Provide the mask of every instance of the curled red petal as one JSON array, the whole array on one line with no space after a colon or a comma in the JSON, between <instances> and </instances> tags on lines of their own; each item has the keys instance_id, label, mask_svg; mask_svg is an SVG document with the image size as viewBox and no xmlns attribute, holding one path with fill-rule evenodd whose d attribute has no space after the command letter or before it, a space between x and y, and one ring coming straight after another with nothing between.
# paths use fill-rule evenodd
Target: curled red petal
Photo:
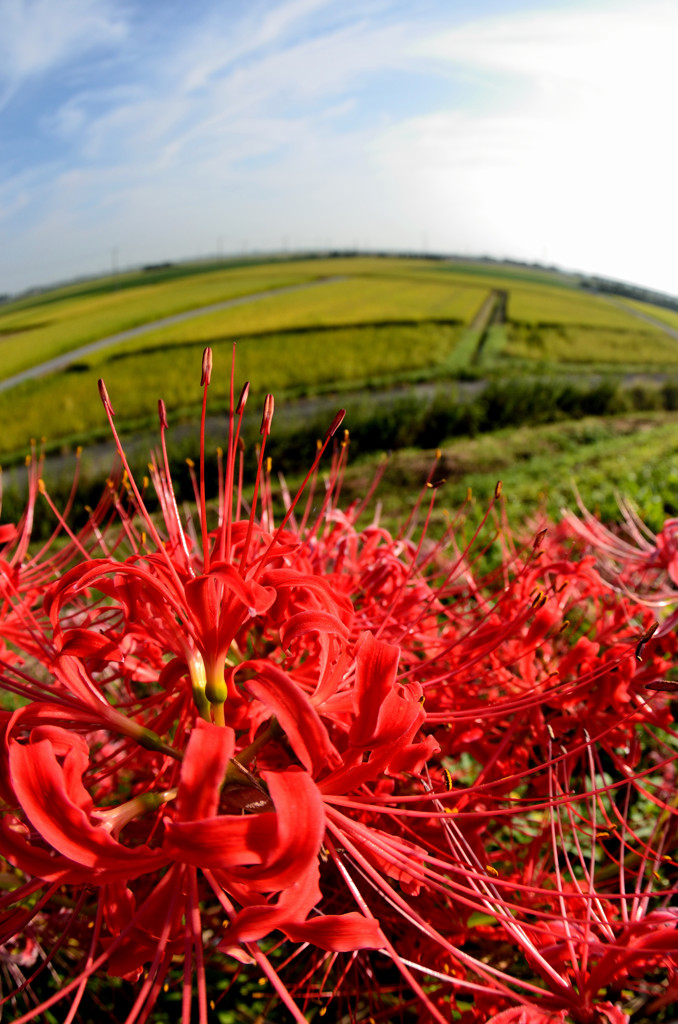
<instances>
[{"instance_id":1,"label":"curled red petal","mask_svg":"<svg viewBox=\"0 0 678 1024\"><path fill-rule=\"evenodd\" d=\"M325 950L336 952L351 952L358 949L378 949L387 945L377 919L364 917L361 913L352 912L340 915L324 915L314 917L300 924L289 924L282 929L292 942L309 942Z\"/></svg>"},{"instance_id":2,"label":"curled red petal","mask_svg":"<svg viewBox=\"0 0 678 1024\"><path fill-rule=\"evenodd\" d=\"M369 633L363 633L356 644L356 683L355 688L356 714L350 733L350 741L353 746L369 749L380 729L380 719L384 717L383 704L393 691L396 679L400 652L398 647L377 640Z\"/></svg>"},{"instance_id":3,"label":"curled red petal","mask_svg":"<svg viewBox=\"0 0 678 1024\"><path fill-rule=\"evenodd\" d=\"M318 856L325 831L325 809L319 790L308 773L297 767L292 767L283 772L262 771L262 778L267 786L276 811L231 819L237 822L250 822L252 828L265 821L272 830L267 839L263 836L255 852L261 853L259 866L241 867L235 864L227 872L215 873L215 877L231 892L238 888L240 901L245 903L248 896L258 902L256 894L280 892L305 878L308 883L308 872L315 877ZM252 840L244 836L241 865L254 864L254 859L246 860L245 843ZM205 842L196 828L196 842ZM215 826L226 818L213 819Z\"/></svg>"},{"instance_id":4,"label":"curled red petal","mask_svg":"<svg viewBox=\"0 0 678 1024\"><path fill-rule=\"evenodd\" d=\"M83 803L90 801L81 783L81 775L85 765L73 747L73 757L78 759L78 765L60 766L53 744L47 738L25 745L15 742L10 742L9 761L15 792L27 818L46 841L60 854L85 867L108 872L114 877L135 878L161 866L167 860L163 855L145 846L128 848L114 839L102 825L92 825Z\"/></svg>"},{"instance_id":5,"label":"curled red petal","mask_svg":"<svg viewBox=\"0 0 678 1024\"><path fill-rule=\"evenodd\" d=\"M327 610L342 617L346 617L346 621L350 623L354 615L353 605L348 597L337 592L326 579L321 576L285 568L267 569L261 578L262 582L276 589L299 588L313 594L315 599L319 601Z\"/></svg>"},{"instance_id":6,"label":"curled red petal","mask_svg":"<svg viewBox=\"0 0 678 1024\"><path fill-rule=\"evenodd\" d=\"M226 949L238 942L257 941L277 929L285 931L295 922L303 923L312 909L321 900L321 894L318 884L319 872L317 858L296 881L281 892L276 902L270 902L257 894L255 903L246 907L236 915L220 944L220 948ZM240 888L239 897L245 899L250 895Z\"/></svg>"},{"instance_id":7,"label":"curled red petal","mask_svg":"<svg viewBox=\"0 0 678 1024\"><path fill-rule=\"evenodd\" d=\"M566 1011L550 1011L532 1004L508 1008L489 1018L486 1024L563 1024L567 1015Z\"/></svg>"},{"instance_id":8,"label":"curled red petal","mask_svg":"<svg viewBox=\"0 0 678 1024\"><path fill-rule=\"evenodd\" d=\"M193 621L196 636L199 641L206 662L214 661L226 651L236 633L246 619L264 613L275 601L275 591L252 581L246 581L230 564L218 563L213 565L209 574L187 582L184 587L185 599Z\"/></svg>"},{"instance_id":9,"label":"curled red petal","mask_svg":"<svg viewBox=\"0 0 678 1024\"><path fill-rule=\"evenodd\" d=\"M5 524L0 527L0 544L4 544L14 540L18 533L17 527L13 524Z\"/></svg>"},{"instance_id":10,"label":"curled red petal","mask_svg":"<svg viewBox=\"0 0 678 1024\"><path fill-rule=\"evenodd\" d=\"M323 800L317 787L308 773L293 767L284 772L262 772L262 778L267 785L277 813L277 846L266 863L267 875L267 887L283 887L291 883L309 865L315 866L325 832L325 817Z\"/></svg>"},{"instance_id":11,"label":"curled red petal","mask_svg":"<svg viewBox=\"0 0 678 1024\"><path fill-rule=\"evenodd\" d=\"M260 814L240 816L232 815L222 815L206 819L170 822L166 825L163 849L169 858L213 871L226 870L230 873L237 868L250 868L264 863L269 851L275 848L277 837L276 815L270 811Z\"/></svg>"},{"instance_id":12,"label":"curled red petal","mask_svg":"<svg viewBox=\"0 0 678 1024\"><path fill-rule=\"evenodd\" d=\"M299 612L292 616L282 627L280 633L282 648L287 648L292 640L299 636L312 632L325 632L338 635L345 639L349 638L349 630L336 615L329 612L317 610Z\"/></svg>"},{"instance_id":13,"label":"curled red petal","mask_svg":"<svg viewBox=\"0 0 678 1024\"><path fill-rule=\"evenodd\" d=\"M392 760L397 767L392 770L402 770L411 763L420 765L427 749L412 751L412 758L408 758L408 748L415 734L425 721L426 715L414 689L408 693L396 685L400 648L377 640L370 633L364 633L356 646L356 679L355 696L357 711L349 733L349 741L355 751L372 750L372 757L386 750L391 751L383 767L389 766Z\"/></svg>"},{"instance_id":14,"label":"curled red petal","mask_svg":"<svg viewBox=\"0 0 678 1024\"><path fill-rule=\"evenodd\" d=\"M293 749L305 768L315 776L326 767L339 763L340 758L331 741L326 728L306 694L278 667L262 660L254 660L244 664L258 674L245 682L245 686L250 693L268 707L275 714Z\"/></svg>"},{"instance_id":15,"label":"curled red petal","mask_svg":"<svg viewBox=\"0 0 678 1024\"><path fill-rule=\"evenodd\" d=\"M94 880L95 872L89 872L69 858L54 853L54 851L41 848L26 838L26 827L15 818L11 819L6 813L0 820L0 850L8 862L27 874L47 882L74 883L82 884Z\"/></svg>"},{"instance_id":16,"label":"curled red petal","mask_svg":"<svg viewBox=\"0 0 678 1024\"><path fill-rule=\"evenodd\" d=\"M65 631L61 636L60 653L66 655L82 658L93 657L104 660L123 660L123 655L117 643L104 634L83 628L74 628Z\"/></svg>"},{"instance_id":17,"label":"curled red petal","mask_svg":"<svg viewBox=\"0 0 678 1024\"><path fill-rule=\"evenodd\" d=\"M227 727L219 727L198 719L188 742L181 768L180 783L177 798L177 819L185 822L211 818L217 813L221 789L228 764L234 753L235 737L233 730Z\"/></svg>"}]
</instances>

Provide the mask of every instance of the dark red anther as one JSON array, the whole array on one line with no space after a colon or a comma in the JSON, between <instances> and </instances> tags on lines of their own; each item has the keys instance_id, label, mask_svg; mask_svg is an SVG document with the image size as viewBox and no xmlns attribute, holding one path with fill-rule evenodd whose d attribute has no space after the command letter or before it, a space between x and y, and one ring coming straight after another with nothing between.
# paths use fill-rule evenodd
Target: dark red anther
<instances>
[{"instance_id":1,"label":"dark red anther","mask_svg":"<svg viewBox=\"0 0 678 1024\"><path fill-rule=\"evenodd\" d=\"M116 416L111 402L103 379L98 379L98 385L99 391L102 402L107 413L111 416Z\"/></svg>"},{"instance_id":2,"label":"dark red anther","mask_svg":"<svg viewBox=\"0 0 678 1024\"><path fill-rule=\"evenodd\" d=\"M533 550L538 550L541 546L544 539L547 533L547 529L543 529L536 534L533 543Z\"/></svg>"},{"instance_id":3,"label":"dark red anther","mask_svg":"<svg viewBox=\"0 0 678 1024\"><path fill-rule=\"evenodd\" d=\"M202 368L200 386L205 386L210 384L213 360L211 347L205 347L202 358Z\"/></svg>"},{"instance_id":4,"label":"dark red anther","mask_svg":"<svg viewBox=\"0 0 678 1024\"><path fill-rule=\"evenodd\" d=\"M168 429L168 423L165 404L163 400L159 398L158 403L158 411L161 429Z\"/></svg>"},{"instance_id":5,"label":"dark red anther","mask_svg":"<svg viewBox=\"0 0 678 1024\"><path fill-rule=\"evenodd\" d=\"M247 400L250 386L250 382L248 380L244 385L241 392L235 411L236 415L240 415L243 413Z\"/></svg>"},{"instance_id":6,"label":"dark red anther","mask_svg":"<svg viewBox=\"0 0 678 1024\"><path fill-rule=\"evenodd\" d=\"M646 645L650 640L658 628L659 623L655 622L641 637L637 644L635 652L635 657L638 662L642 662L644 649Z\"/></svg>"},{"instance_id":7,"label":"dark red anther","mask_svg":"<svg viewBox=\"0 0 678 1024\"><path fill-rule=\"evenodd\" d=\"M645 684L645 689L662 692L674 692L678 691L678 683L671 680L662 679L649 683Z\"/></svg>"},{"instance_id":8,"label":"dark red anther","mask_svg":"<svg viewBox=\"0 0 678 1024\"><path fill-rule=\"evenodd\" d=\"M343 421L346 414L346 409L340 409L336 414L329 428L325 434L325 438L328 439L332 437Z\"/></svg>"},{"instance_id":9,"label":"dark red anther","mask_svg":"<svg viewBox=\"0 0 678 1024\"><path fill-rule=\"evenodd\" d=\"M268 435L271 429L271 425L274 409L274 398L272 394L267 394L264 404L264 407L260 432L261 435Z\"/></svg>"}]
</instances>

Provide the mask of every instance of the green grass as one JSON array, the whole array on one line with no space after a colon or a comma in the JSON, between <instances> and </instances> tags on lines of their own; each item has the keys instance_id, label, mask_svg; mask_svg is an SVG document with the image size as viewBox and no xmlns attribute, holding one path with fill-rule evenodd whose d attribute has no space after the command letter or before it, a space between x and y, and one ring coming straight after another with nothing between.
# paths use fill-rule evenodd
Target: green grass
<instances>
[{"instance_id":1,"label":"green grass","mask_svg":"<svg viewBox=\"0 0 678 1024\"><path fill-rule=\"evenodd\" d=\"M626 494L636 502L643 517L657 530L666 516L678 514L678 412L650 412L514 425L473 437L445 438L444 419L436 416L436 406L423 416L403 398L391 411L384 410L370 427L374 407L367 394L361 408L350 405L346 423L351 433L351 456L345 480L345 503L363 497L384 454L374 454L375 438L388 438L396 447L378 494L386 525L396 530L425 481L433 459L433 449L402 448L416 436L418 444L439 445L443 456L434 476L447 482L437 493L432 523L433 536L439 535L463 502L470 486L475 497L468 521L477 522L500 479L511 523L519 535L531 530L540 511L557 520L563 507L575 508L573 481L578 485L587 505L609 522L617 519L616 493ZM316 437L322 435L337 405L320 403L312 420L279 417L286 405L277 410L268 449L273 458L274 472L287 472L292 486L313 458ZM190 500L191 489L184 458L198 456L198 415L189 430L170 440L170 457L179 500ZM96 503L114 455L101 452L94 461L85 450L79 505ZM62 506L69 491L74 461L68 459L44 473L51 493ZM254 443L258 440L259 406L248 410L246 427L248 476L250 481L255 463ZM129 454L136 473L143 474L151 446L158 444L156 427ZM226 422L223 415L208 446L208 483L217 481L213 449L225 441ZM24 504L13 486L7 486L3 520L15 520ZM52 516L41 503L36 516L38 535L49 535ZM23 479L23 469L14 474Z\"/></svg>"},{"instance_id":2,"label":"green grass","mask_svg":"<svg viewBox=\"0 0 678 1024\"><path fill-rule=\"evenodd\" d=\"M617 495L629 496L652 529L659 530L666 516L678 515L678 412L584 419L548 425L514 427L471 439L455 439L441 444L442 458L435 475L447 481L437 492L433 532L438 535L465 500L469 486L474 497L471 521L479 519L499 480L512 527L519 534L529 533L541 509L553 520L559 518L563 507L576 511L575 482L586 505L608 522L619 520ZM423 485L433 459L433 451L404 450L394 454L379 489L385 523L393 528L402 520L405 494L409 503ZM379 461L372 456L349 468L346 475L345 496L348 501L364 492Z\"/></svg>"},{"instance_id":3,"label":"green grass","mask_svg":"<svg viewBox=\"0 0 678 1024\"><path fill-rule=\"evenodd\" d=\"M238 259L209 259L186 263L170 263L88 279L82 279L43 291L31 292L5 304L4 309L13 311L31 307L48 306L65 298L92 297L126 289L142 287L152 287L158 284L204 275L216 271L247 269L253 270L262 265L269 266L283 261L267 258L242 258Z\"/></svg>"},{"instance_id":4,"label":"green grass","mask_svg":"<svg viewBox=\"0 0 678 1024\"><path fill-rule=\"evenodd\" d=\"M157 398L163 396L172 418L194 417L199 401L200 350L207 343L215 349L211 407L224 407L233 338L238 340L238 380L251 379L255 395L271 390L279 399L351 389L369 392L408 382L482 376L498 382L514 380L518 406L526 401L534 414L543 419L554 400L554 382L576 369L587 369L580 387L596 388L592 373L618 374L639 369L662 370L678 363L678 344L660 329L651 327L601 297L577 289L575 278L534 269L492 264L367 257L223 265L169 267L77 284L0 307L0 375L9 375L24 366L133 325L216 302L295 284L303 286L153 331L88 356L69 370L13 388L0 403L0 452L6 461L26 452L29 438L46 436L51 447L107 435L107 425L96 393L96 377L105 377L122 429L155 420ZM480 407L455 417L442 406L431 411L433 425L455 422L455 430L487 429L493 422L521 422L524 415L501 386L485 410ZM492 289L507 290L509 323L491 326L484 336L469 327ZM377 416L371 428L399 445L412 423L422 435L421 410L405 409L403 429ZM649 392L631 403L636 409L656 404ZM578 415L592 407L576 399L569 415ZM558 415L568 415L567 398L557 397ZM506 418L496 402L511 405Z\"/></svg>"},{"instance_id":5,"label":"green grass","mask_svg":"<svg viewBox=\"0 0 678 1024\"><path fill-rule=\"evenodd\" d=\"M275 332L346 326L380 325L386 323L435 321L465 323L472 319L487 294L482 289L450 287L448 282L377 276L330 281L305 290L277 295L153 331L140 337L113 347L110 352L127 352L141 349L162 348L189 343L215 344L224 339ZM99 358L106 359L109 353L107 349Z\"/></svg>"},{"instance_id":6,"label":"green grass","mask_svg":"<svg viewBox=\"0 0 678 1024\"><path fill-rule=\"evenodd\" d=\"M312 283L323 278L348 276L350 280L330 282L308 290L275 296L151 333L118 346L129 351L192 341L210 342L215 339L253 333L322 326L402 321L434 320L468 322L482 303L486 290L478 285L451 281L449 275L436 274L425 262L415 266L412 261L341 259L295 261L194 272L182 277L170 268L146 279L138 274L64 289L0 307L0 376L5 377L96 340L175 314L267 290Z\"/></svg>"},{"instance_id":7,"label":"green grass","mask_svg":"<svg viewBox=\"0 0 678 1024\"><path fill-rule=\"evenodd\" d=\"M639 301L628 299L621 300L628 306L656 319L674 329L678 329L678 312L670 309Z\"/></svg>"},{"instance_id":8,"label":"green grass","mask_svg":"<svg viewBox=\"0 0 678 1024\"><path fill-rule=\"evenodd\" d=\"M634 330L604 327L596 328L578 325L542 326L510 323L507 329L507 342L501 354L505 357L563 364L606 364L610 366L630 366L634 364L653 365L661 370L668 364L675 366L678 362L678 342L669 336L636 319Z\"/></svg>"},{"instance_id":9,"label":"green grass","mask_svg":"<svg viewBox=\"0 0 678 1024\"><path fill-rule=\"evenodd\" d=\"M640 325L639 320L603 297L583 292L573 292L545 286L511 286L509 290L508 319L524 324L582 326L628 330L637 330ZM644 330L659 330L646 325Z\"/></svg>"},{"instance_id":10,"label":"green grass","mask_svg":"<svg viewBox=\"0 0 678 1024\"><path fill-rule=\"evenodd\" d=\"M505 354L507 349L507 329L505 324L495 324L489 328L481 350L479 353L479 360L480 365L490 365L497 359Z\"/></svg>"},{"instance_id":11,"label":"green grass","mask_svg":"<svg viewBox=\"0 0 678 1024\"><path fill-rule=\"evenodd\" d=\"M463 329L450 325L431 323L416 325L391 325L248 337L238 345L237 372L239 385L251 379L253 396L271 391L279 397L342 390L349 386L378 388L418 376L429 377L444 369L453 356ZM0 402L0 452L24 451L29 437L45 437L51 446L61 438L105 429L105 418L97 392L97 377L103 375L119 420L155 418L158 398L162 397L170 410L196 406L202 393L199 387L202 341L194 344L176 345L170 350L155 349L143 354L135 353L74 372L55 374L14 388L11 402ZM210 407L223 409L228 392L232 342L213 342L215 367L210 394Z\"/></svg>"},{"instance_id":12,"label":"green grass","mask_svg":"<svg viewBox=\"0 0 678 1024\"><path fill-rule=\"evenodd\" d=\"M183 279L117 289L91 293L57 296L49 303L43 301L35 305L13 304L0 309L0 373L3 378L95 340L176 313L265 290L307 282L323 274L312 266L279 264L272 266L216 271Z\"/></svg>"},{"instance_id":13,"label":"green grass","mask_svg":"<svg viewBox=\"0 0 678 1024\"><path fill-rule=\"evenodd\" d=\"M435 264L441 273L449 272L458 275L463 275L471 279L483 279L488 287L498 287L505 288L513 282L521 282L533 285L544 285L550 288L562 288L577 291L580 279L579 275L537 267L491 261L486 262L480 261L467 262L460 258L452 258L448 261Z\"/></svg>"}]
</instances>

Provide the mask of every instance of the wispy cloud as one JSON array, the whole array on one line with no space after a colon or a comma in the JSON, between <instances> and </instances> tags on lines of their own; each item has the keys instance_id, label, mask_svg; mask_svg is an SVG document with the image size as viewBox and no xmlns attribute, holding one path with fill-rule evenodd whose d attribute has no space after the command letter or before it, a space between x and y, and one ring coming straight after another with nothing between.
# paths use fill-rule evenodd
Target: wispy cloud
<instances>
[{"instance_id":1,"label":"wispy cloud","mask_svg":"<svg viewBox=\"0 0 678 1024\"><path fill-rule=\"evenodd\" d=\"M58 4L50 0L5 0L2 6L2 30L0 34L0 110L27 79L43 76L57 68L67 66L74 58L106 48L118 47L127 35L127 23L120 7L107 0L59 0Z\"/></svg>"},{"instance_id":2,"label":"wispy cloud","mask_svg":"<svg viewBox=\"0 0 678 1024\"><path fill-rule=\"evenodd\" d=\"M90 263L97 248L104 263L112 246L129 262L196 254L224 236L226 246L335 243L410 248L425 243L440 250L505 253L645 279L654 274L623 241L622 220L649 246L649 216L666 223L671 186L670 129L677 74L669 47L678 30L678 10L671 0L650 0L642 6L621 0L549 3L549 8L521 10L519 0L506 5L502 16L484 16L485 0L466 5L437 0L414 6L394 0L255 0L243 6L206 0L194 6L168 5L169 17L157 19L157 5L86 0L8 0L10 28L0 38L0 88L7 99L0 126L8 142L0 151L0 217L12 242L12 262L0 263L0 273L14 282L36 273L56 276L67 249ZM54 270L36 270L31 257L54 253Z\"/></svg>"},{"instance_id":3,"label":"wispy cloud","mask_svg":"<svg viewBox=\"0 0 678 1024\"><path fill-rule=\"evenodd\" d=\"M415 50L449 72L464 70L474 86L461 109L434 112L401 121L382 134L374 145L378 163L422 196L437 197L438 203L429 203L427 221L434 222L434 205L439 209L437 236L442 243L463 221L465 211L474 210L476 239L489 251L528 258L555 259L562 264L655 283L659 287L678 289L661 225L676 227L671 184L674 146L670 130L673 100L678 90L678 69L671 53L678 34L678 7L661 0L644 4L610 3L520 13L513 17L477 18L447 31L419 37ZM450 197L448 205L438 202L443 195ZM468 240L474 233L462 230Z\"/></svg>"}]
</instances>

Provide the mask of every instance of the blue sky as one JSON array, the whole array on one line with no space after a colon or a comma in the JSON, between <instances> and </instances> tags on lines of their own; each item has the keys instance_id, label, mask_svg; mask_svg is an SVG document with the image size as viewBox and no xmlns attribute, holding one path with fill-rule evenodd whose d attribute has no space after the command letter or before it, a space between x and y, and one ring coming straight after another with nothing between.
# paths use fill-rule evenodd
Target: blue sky
<instances>
[{"instance_id":1,"label":"blue sky","mask_svg":"<svg viewBox=\"0 0 678 1024\"><path fill-rule=\"evenodd\" d=\"M678 4L673 0L408 0L40 0L0 0L0 294L112 268L210 254L327 247L352 247L506 256L608 275L678 294L675 109L678 92Z\"/></svg>"}]
</instances>

